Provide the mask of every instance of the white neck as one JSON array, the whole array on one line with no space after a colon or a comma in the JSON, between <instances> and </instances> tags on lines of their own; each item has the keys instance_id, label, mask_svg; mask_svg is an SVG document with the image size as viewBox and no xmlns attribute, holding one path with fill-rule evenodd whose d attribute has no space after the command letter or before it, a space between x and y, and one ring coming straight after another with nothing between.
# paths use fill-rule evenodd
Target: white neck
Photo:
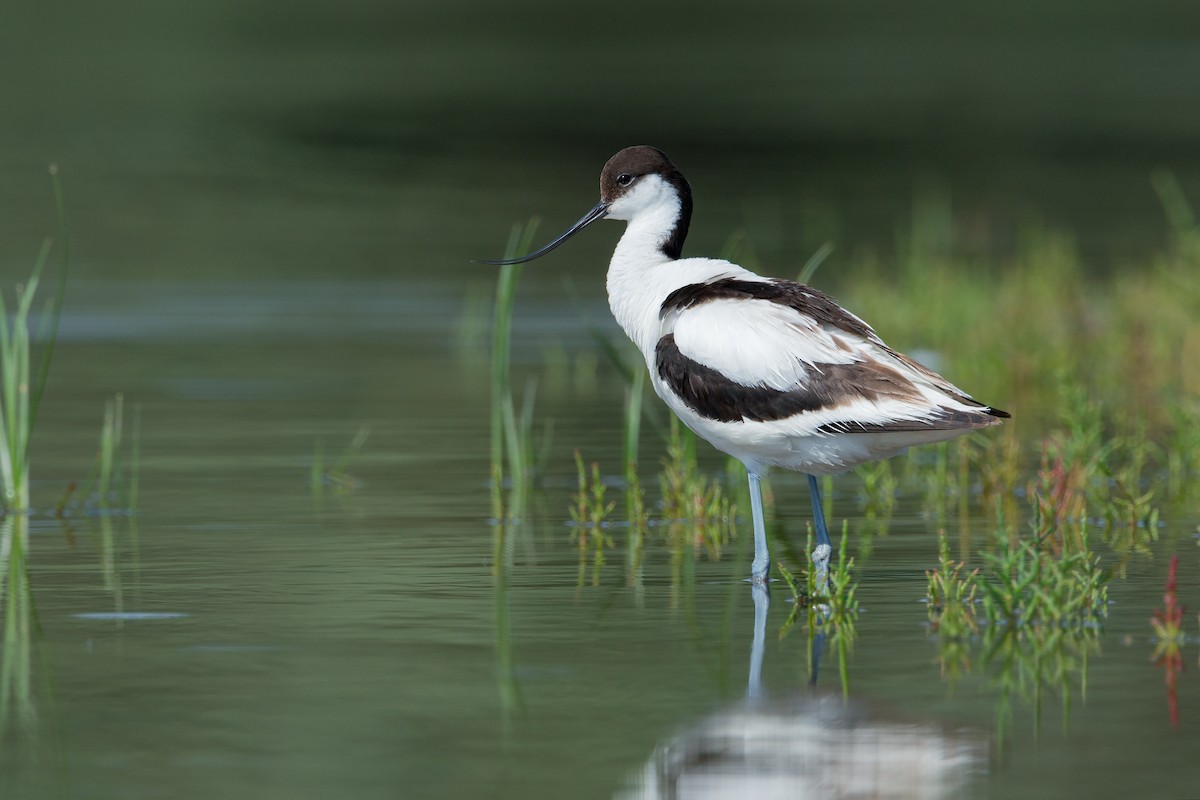
<instances>
[{"instance_id":1,"label":"white neck","mask_svg":"<svg viewBox=\"0 0 1200 800\"><path fill-rule=\"evenodd\" d=\"M644 354L652 352L658 340L657 313L665 294L659 287L672 271L669 267L673 262L661 249L676 224L680 204L672 191L670 202L660 202L642 209L631 219L613 254L607 276L607 287L610 309L623 330Z\"/></svg>"}]
</instances>

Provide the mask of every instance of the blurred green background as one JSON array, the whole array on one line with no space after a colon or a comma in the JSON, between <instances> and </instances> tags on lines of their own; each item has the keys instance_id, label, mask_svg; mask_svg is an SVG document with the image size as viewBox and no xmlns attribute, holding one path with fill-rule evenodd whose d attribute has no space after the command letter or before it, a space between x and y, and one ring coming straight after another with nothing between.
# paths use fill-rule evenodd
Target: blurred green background
<instances>
[{"instance_id":1,"label":"blurred green background","mask_svg":"<svg viewBox=\"0 0 1200 800\"><path fill-rule=\"evenodd\" d=\"M494 256L511 222L537 212L556 230L594 203L597 172L610 154L631 143L652 143L666 150L692 180L699 201L689 252L714 254L734 229L746 232L770 273L787 274L825 240L836 243L835 265L857 248L890 249L916 195L930 187L951 197L967 248L1004 252L1021 220L1034 218L1076 234L1093 268L1111 268L1159 244L1168 227L1147 176L1158 166L1175 172L1190 196L1200 195L1200 14L1192 4L1106 2L946 4L811 2L684 3L396 2L33 3L9 4L0 33L0 255L5 266L28 264L32 238L51 228L45 163L60 162L68 185L80 277L218 278L435 275L458 281L473 274L466 258ZM597 275L616 228L607 236L591 235L558 270L584 264Z\"/></svg>"}]
</instances>

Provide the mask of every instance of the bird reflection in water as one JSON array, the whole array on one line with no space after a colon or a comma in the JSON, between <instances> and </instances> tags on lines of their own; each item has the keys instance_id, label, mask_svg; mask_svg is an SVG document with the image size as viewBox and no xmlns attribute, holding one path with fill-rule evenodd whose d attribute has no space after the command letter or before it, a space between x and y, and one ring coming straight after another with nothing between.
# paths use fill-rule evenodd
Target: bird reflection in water
<instances>
[{"instance_id":1,"label":"bird reflection in water","mask_svg":"<svg viewBox=\"0 0 1200 800\"><path fill-rule=\"evenodd\" d=\"M967 796L988 763L987 738L973 731L948 728L935 723L887 718L873 712L866 702L815 690L824 632L814 627L810 691L787 699L768 699L761 678L770 596L766 586L753 586L755 608L755 627L751 651L747 696L741 704L708 717L660 743L654 753L617 796L620 800L752 798L759 800L778 798L939 798Z\"/></svg>"}]
</instances>

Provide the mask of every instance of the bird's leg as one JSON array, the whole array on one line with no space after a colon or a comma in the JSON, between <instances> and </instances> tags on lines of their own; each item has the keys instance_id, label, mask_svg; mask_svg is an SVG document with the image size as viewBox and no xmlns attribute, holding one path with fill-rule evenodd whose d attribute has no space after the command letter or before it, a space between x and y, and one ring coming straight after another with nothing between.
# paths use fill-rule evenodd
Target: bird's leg
<instances>
[{"instance_id":1,"label":"bird's leg","mask_svg":"<svg viewBox=\"0 0 1200 800\"><path fill-rule=\"evenodd\" d=\"M755 584L763 584L767 583L770 566L770 560L767 543L763 510L759 475L752 470L748 469L748 474L754 532L754 557L752 563L752 572L751 581Z\"/></svg>"},{"instance_id":2,"label":"bird's leg","mask_svg":"<svg viewBox=\"0 0 1200 800\"><path fill-rule=\"evenodd\" d=\"M828 575L829 563L832 551L831 542L826 525L817 479L814 475L809 474L808 479L817 541L817 545L812 554L813 563L816 569L815 575L816 579L814 584L818 591L828 594Z\"/></svg>"}]
</instances>

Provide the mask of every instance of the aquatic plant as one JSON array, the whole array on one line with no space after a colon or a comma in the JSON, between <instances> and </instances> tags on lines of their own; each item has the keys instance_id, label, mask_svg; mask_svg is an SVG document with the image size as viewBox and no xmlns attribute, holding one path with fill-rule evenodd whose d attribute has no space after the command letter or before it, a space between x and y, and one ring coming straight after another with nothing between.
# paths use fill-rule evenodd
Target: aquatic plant
<instances>
[{"instance_id":1,"label":"aquatic plant","mask_svg":"<svg viewBox=\"0 0 1200 800\"><path fill-rule=\"evenodd\" d=\"M937 570L926 570L927 584L926 598L931 628L944 638L960 638L978 633L975 611L976 596L979 590L979 567L967 573L965 562L953 560L950 556L948 540L943 529L939 534L939 564Z\"/></svg>"},{"instance_id":2,"label":"aquatic plant","mask_svg":"<svg viewBox=\"0 0 1200 800\"><path fill-rule=\"evenodd\" d=\"M978 584L985 614L990 623L1014 626L1038 623L1052 625L1088 623L1103 616L1106 610L1108 573L1100 568L1098 557L1087 551L1054 555L1031 540L1021 540L1015 544L1005 542L997 552L980 553L985 565Z\"/></svg>"},{"instance_id":3,"label":"aquatic plant","mask_svg":"<svg viewBox=\"0 0 1200 800\"><path fill-rule=\"evenodd\" d=\"M41 358L34 367L29 316L54 240L46 238L38 251L29 280L17 286L12 311L0 293L0 512L4 518L0 525L0 602L3 608L3 653L0 657L0 734L7 728L14 705L17 722L29 728L35 716L32 676L33 635L37 627L28 569L29 550L30 470L30 443L48 374L58 329L69 264L66 214L61 183L56 165L51 165L50 172L58 221L59 276L56 292L48 303L37 337L41 343Z\"/></svg>"},{"instance_id":4,"label":"aquatic plant","mask_svg":"<svg viewBox=\"0 0 1200 800\"><path fill-rule=\"evenodd\" d=\"M583 584L586 570L586 554L590 544L592 552L592 585L598 585L600 570L604 563L604 549L613 546L612 539L605 530L607 518L616 506L615 501L606 499L607 489L600 472L599 463L593 462L589 473L578 448L573 453L577 470L578 486L573 498L570 513L575 526L574 537L579 549L580 557L579 584Z\"/></svg>"},{"instance_id":5,"label":"aquatic plant","mask_svg":"<svg viewBox=\"0 0 1200 800\"><path fill-rule=\"evenodd\" d=\"M580 451L576 449L573 453L577 470L578 486L573 498L570 514L578 528L600 528L614 509L615 501L605 499L607 488L601 476L598 462L592 462L590 474L586 468Z\"/></svg>"},{"instance_id":6,"label":"aquatic plant","mask_svg":"<svg viewBox=\"0 0 1200 800\"><path fill-rule=\"evenodd\" d=\"M792 610L780 629L779 640L786 638L803 613L806 618L808 668L811 682L815 679L823 648L832 646L837 662L843 693L849 695L849 659L856 638L859 606L856 596L858 583L853 577L854 559L848 555L848 521L843 521L837 560L830 565L825 586L818 585L819 578L812 565L808 564L799 577L780 562L775 566L792 594ZM810 552L814 544L811 531L806 544Z\"/></svg>"},{"instance_id":7,"label":"aquatic plant","mask_svg":"<svg viewBox=\"0 0 1200 800\"><path fill-rule=\"evenodd\" d=\"M17 287L15 310L11 313L0 294L0 478L3 494L4 511L25 511L29 503L28 452L37 409L30 395L31 380L29 314L42 270L51 247L48 240L41 249L30 277L25 285Z\"/></svg>"},{"instance_id":8,"label":"aquatic plant","mask_svg":"<svg viewBox=\"0 0 1200 800\"><path fill-rule=\"evenodd\" d=\"M858 584L853 576L854 558L848 556L848 521L843 521L842 537L836 562L830 565L827 588L819 586L817 573L810 565L801 570L798 577L783 562L776 565L791 594L797 608L820 607L820 622L834 628L841 626L852 626L857 619L859 608L856 596ZM781 631L782 639L794 619L790 619ZM813 545L810 531L808 547L811 551ZM852 640L853 630L848 632Z\"/></svg>"},{"instance_id":9,"label":"aquatic plant","mask_svg":"<svg viewBox=\"0 0 1200 800\"><path fill-rule=\"evenodd\" d=\"M696 458L696 438L672 416L666 456L663 460L659 479L662 496L662 517L669 522L685 522L690 524L697 545L706 544L716 550L737 532L733 522L737 509L725 494L720 481L710 478L699 470Z\"/></svg>"},{"instance_id":10,"label":"aquatic plant","mask_svg":"<svg viewBox=\"0 0 1200 800\"><path fill-rule=\"evenodd\" d=\"M624 467L626 515L632 527L645 527L646 513L644 494L638 475L638 466L641 420L646 371L639 370L634 373L632 383L626 390L623 418L623 463Z\"/></svg>"},{"instance_id":11,"label":"aquatic plant","mask_svg":"<svg viewBox=\"0 0 1200 800\"><path fill-rule=\"evenodd\" d=\"M1110 544L1119 549L1145 549L1146 540L1157 540L1159 512L1154 502L1157 492L1156 481L1145 482L1149 462L1160 450L1149 440L1143 419L1131 432L1114 440L1108 452L1109 457L1101 467L1108 482L1108 495L1102 503L1102 515L1108 525Z\"/></svg>"},{"instance_id":12,"label":"aquatic plant","mask_svg":"<svg viewBox=\"0 0 1200 800\"><path fill-rule=\"evenodd\" d=\"M848 557L848 521L844 521L837 562L829 568L829 594L824 598L829 604L829 613L825 622L834 625L848 625L856 620L858 615L858 602L856 598L857 584L853 577L854 557ZM809 575L810 588L818 588L813 582L817 576L810 570Z\"/></svg>"},{"instance_id":13,"label":"aquatic plant","mask_svg":"<svg viewBox=\"0 0 1200 800\"><path fill-rule=\"evenodd\" d=\"M11 311L0 293L0 493L0 509L4 512L26 512L29 506L29 448L38 409L44 390L56 340L69 266L68 229L62 186L57 167L52 164L49 168L57 213L59 266L57 287L46 308L37 337L42 343L41 357L35 369L31 359L30 315L42 274L54 243L50 237L44 240L35 259L31 275L25 284L16 286L14 306Z\"/></svg>"},{"instance_id":14,"label":"aquatic plant","mask_svg":"<svg viewBox=\"0 0 1200 800\"><path fill-rule=\"evenodd\" d=\"M1167 477L1165 491L1166 496L1182 504L1195 492L1200 480L1200 400L1181 400L1172 404L1168 410L1171 432L1164 447Z\"/></svg>"},{"instance_id":15,"label":"aquatic plant","mask_svg":"<svg viewBox=\"0 0 1200 800\"><path fill-rule=\"evenodd\" d=\"M985 566L979 585L985 615L993 624L1018 625L1040 622L1057 625L1063 622L1079 622L1104 612L1104 604L1108 598L1108 577L1098 564L1099 559L1090 553L1064 553L1055 557L1029 539L1015 544L1006 543L998 553L981 553Z\"/></svg>"},{"instance_id":16,"label":"aquatic plant","mask_svg":"<svg viewBox=\"0 0 1200 800\"><path fill-rule=\"evenodd\" d=\"M511 519L523 516L531 483L534 462L532 438L533 386L527 387L521 412L518 413L511 386L511 326L517 286L522 269L519 265L499 266L492 333L491 372L491 448L492 509L494 520ZM505 251L505 257L509 258L528 249L539 222L534 218L524 225L513 226ZM503 491L506 461L510 483L509 503L504 502Z\"/></svg>"},{"instance_id":17,"label":"aquatic plant","mask_svg":"<svg viewBox=\"0 0 1200 800\"><path fill-rule=\"evenodd\" d=\"M627 550L627 584L631 586L638 584L648 524L648 514L645 501L645 492L640 482L638 464L643 397L646 372L639 369L634 374L632 384L626 388L623 418L624 445L623 454L625 484L624 489L625 510L628 523Z\"/></svg>"}]
</instances>

